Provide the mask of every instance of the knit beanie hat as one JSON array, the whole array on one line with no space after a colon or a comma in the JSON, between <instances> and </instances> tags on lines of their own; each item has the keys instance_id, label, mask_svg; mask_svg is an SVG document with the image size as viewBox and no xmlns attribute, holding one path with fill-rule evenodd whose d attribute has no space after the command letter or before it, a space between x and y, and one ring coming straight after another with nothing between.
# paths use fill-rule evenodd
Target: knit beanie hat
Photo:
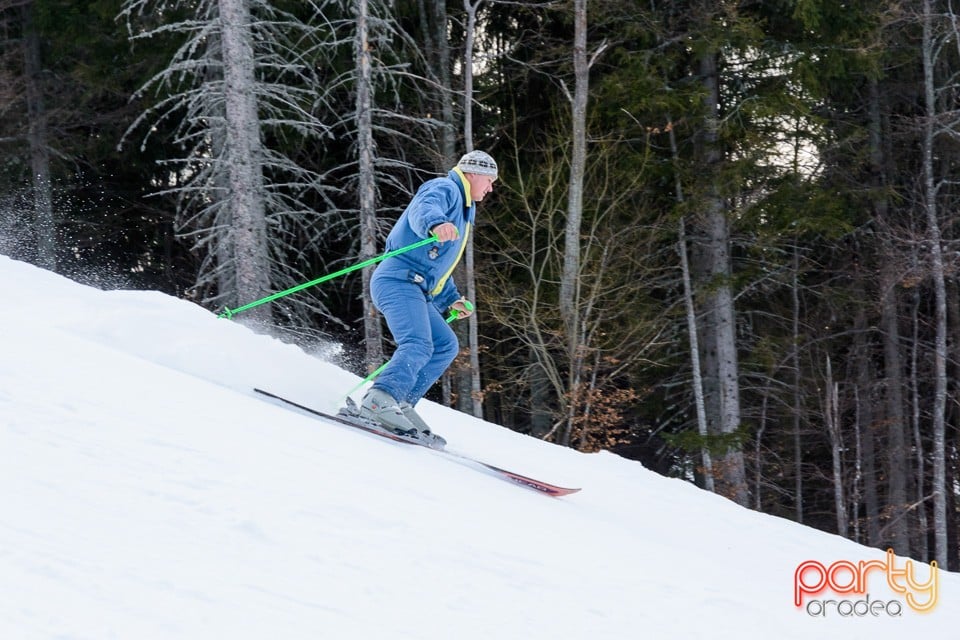
<instances>
[{"instance_id":1,"label":"knit beanie hat","mask_svg":"<svg viewBox=\"0 0 960 640\"><path fill-rule=\"evenodd\" d=\"M496 161L488 154L482 151L474 150L462 156L457 165L460 170L465 173L471 173L481 175L491 176L496 179L498 175L498 167Z\"/></svg>"}]
</instances>

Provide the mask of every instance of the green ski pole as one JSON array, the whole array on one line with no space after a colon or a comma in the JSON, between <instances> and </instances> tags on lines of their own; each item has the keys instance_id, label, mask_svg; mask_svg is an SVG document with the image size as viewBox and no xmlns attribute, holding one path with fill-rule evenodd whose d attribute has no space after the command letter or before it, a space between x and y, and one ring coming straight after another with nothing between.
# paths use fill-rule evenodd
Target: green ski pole
<instances>
[{"instance_id":1,"label":"green ski pole","mask_svg":"<svg viewBox=\"0 0 960 640\"><path fill-rule=\"evenodd\" d=\"M430 237L407 246L383 254L316 279L246 304L235 309L224 308L223 312L218 315L219 318L230 318L239 313L269 302L349 273L380 262L390 257L398 255L419 247L438 241L436 235L431 235Z\"/></svg>"}]
</instances>

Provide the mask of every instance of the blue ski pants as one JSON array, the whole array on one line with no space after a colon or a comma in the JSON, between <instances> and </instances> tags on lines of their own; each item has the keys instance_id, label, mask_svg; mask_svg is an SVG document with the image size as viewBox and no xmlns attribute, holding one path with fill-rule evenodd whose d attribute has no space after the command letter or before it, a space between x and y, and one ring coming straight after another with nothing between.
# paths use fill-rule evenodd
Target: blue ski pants
<instances>
[{"instance_id":1,"label":"blue ski pants","mask_svg":"<svg viewBox=\"0 0 960 640\"><path fill-rule=\"evenodd\" d=\"M394 277L377 270L371 280L371 293L374 304L383 315L397 346L392 358L373 386L390 393L396 400L414 405L440 377L454 360L459 351L459 344L456 335L437 308L420 286L408 280Z\"/></svg>"}]
</instances>

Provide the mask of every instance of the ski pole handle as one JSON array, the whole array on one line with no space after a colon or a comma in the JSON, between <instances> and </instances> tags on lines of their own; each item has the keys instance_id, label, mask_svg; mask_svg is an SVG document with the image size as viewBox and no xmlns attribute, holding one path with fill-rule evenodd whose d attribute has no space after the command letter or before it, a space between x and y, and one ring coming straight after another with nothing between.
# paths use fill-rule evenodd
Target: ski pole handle
<instances>
[{"instance_id":1,"label":"ski pole handle","mask_svg":"<svg viewBox=\"0 0 960 640\"><path fill-rule=\"evenodd\" d=\"M460 312L456 309L451 309L450 314L446 320L447 323L451 323L459 318ZM473 304L469 300L463 299L462 301L467 311L473 312L475 308Z\"/></svg>"}]
</instances>

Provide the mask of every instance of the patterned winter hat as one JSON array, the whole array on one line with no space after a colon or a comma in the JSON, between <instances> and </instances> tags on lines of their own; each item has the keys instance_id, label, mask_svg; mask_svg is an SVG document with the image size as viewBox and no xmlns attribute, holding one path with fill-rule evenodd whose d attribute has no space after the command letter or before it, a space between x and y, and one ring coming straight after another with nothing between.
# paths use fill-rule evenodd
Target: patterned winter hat
<instances>
[{"instance_id":1,"label":"patterned winter hat","mask_svg":"<svg viewBox=\"0 0 960 640\"><path fill-rule=\"evenodd\" d=\"M492 176L495 180L498 175L498 167L496 161L488 154L482 151L474 150L462 156L457 165L460 170L465 173L471 173L481 175Z\"/></svg>"}]
</instances>

